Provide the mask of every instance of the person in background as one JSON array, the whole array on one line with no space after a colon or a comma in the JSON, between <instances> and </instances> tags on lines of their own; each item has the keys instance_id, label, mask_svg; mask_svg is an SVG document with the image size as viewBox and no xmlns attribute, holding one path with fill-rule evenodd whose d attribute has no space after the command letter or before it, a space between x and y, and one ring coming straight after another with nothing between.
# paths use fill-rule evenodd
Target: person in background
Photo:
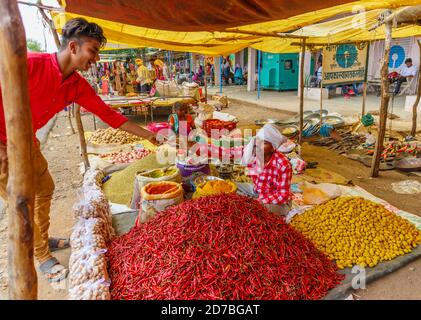
<instances>
[{"instance_id":1,"label":"person in background","mask_svg":"<svg viewBox=\"0 0 421 320\"><path fill-rule=\"evenodd\" d=\"M235 84L238 85L242 85L243 83L243 72L241 66L238 64L236 64L234 75Z\"/></svg>"},{"instance_id":2,"label":"person in background","mask_svg":"<svg viewBox=\"0 0 421 320\"><path fill-rule=\"evenodd\" d=\"M172 130L173 130L176 135L179 135L180 122L184 120L187 124L187 134L189 134L191 130L195 128L195 125L192 117L189 113L189 109L188 105L180 102L176 102L174 105L174 113L172 113L169 117L168 121Z\"/></svg>"},{"instance_id":3,"label":"person in background","mask_svg":"<svg viewBox=\"0 0 421 320\"><path fill-rule=\"evenodd\" d=\"M213 67L209 61L206 65L205 69L205 73L207 81L208 84L213 85Z\"/></svg>"},{"instance_id":4,"label":"person in background","mask_svg":"<svg viewBox=\"0 0 421 320\"><path fill-rule=\"evenodd\" d=\"M253 180L253 190L245 190L239 187L240 191L252 197L255 197L271 211L280 215L286 215L291 209L291 198L292 194L290 190L292 175L292 167L287 157L280 151L281 147L288 139L280 133L278 129L272 124L265 124L258 132L245 148L242 160L242 165L246 165L248 169L248 174Z\"/></svg>"},{"instance_id":5,"label":"person in background","mask_svg":"<svg viewBox=\"0 0 421 320\"><path fill-rule=\"evenodd\" d=\"M38 264L39 270L50 283L60 281L67 277L68 270L51 254L52 251L69 247L69 239L49 238L50 214L50 207L54 190L54 182L49 172L47 161L42 154L39 141L35 137L36 131L41 128L52 118L66 106L74 102L82 106L98 116L111 127L123 130L156 143L156 134L142 128L105 104L88 83L77 71L86 71L99 60L99 50L107 43L101 27L82 18L75 18L68 21L62 29L61 47L57 53L28 53L27 58L28 80L28 90L34 136L34 148L33 152L34 180L36 187L34 203L34 257ZM0 93L0 196L7 201L8 166L7 143L7 136L2 97ZM63 154L63 159L67 156Z\"/></svg>"},{"instance_id":6,"label":"person in background","mask_svg":"<svg viewBox=\"0 0 421 320\"><path fill-rule=\"evenodd\" d=\"M316 71L317 83L317 87L320 87L322 80L322 73L323 75L322 68L322 62L319 62Z\"/></svg>"},{"instance_id":7,"label":"person in background","mask_svg":"<svg viewBox=\"0 0 421 320\"><path fill-rule=\"evenodd\" d=\"M393 81L397 83L396 84L394 92L395 95L399 93L400 91L401 86L403 82L407 82L408 80L413 78L416 76L417 70L416 66L412 64L412 59L408 57L405 61L405 65L399 70L398 75L398 77Z\"/></svg>"}]
</instances>

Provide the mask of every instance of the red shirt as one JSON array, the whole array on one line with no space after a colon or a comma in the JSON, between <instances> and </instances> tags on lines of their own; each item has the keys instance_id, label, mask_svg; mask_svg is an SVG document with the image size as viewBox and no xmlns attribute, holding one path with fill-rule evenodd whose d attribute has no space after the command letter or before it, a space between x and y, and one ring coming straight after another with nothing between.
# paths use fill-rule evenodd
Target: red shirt
<instances>
[{"instance_id":1,"label":"red shirt","mask_svg":"<svg viewBox=\"0 0 421 320\"><path fill-rule=\"evenodd\" d=\"M34 133L41 128L57 113L73 102L77 103L98 116L113 128L117 128L127 121L128 119L112 109L104 103L94 90L84 78L76 72L70 75L66 80L62 81L62 73L59 67L56 54L36 53L28 53L28 75L29 95ZM7 138L2 97L0 91L0 141L6 143Z\"/></svg>"},{"instance_id":2,"label":"red shirt","mask_svg":"<svg viewBox=\"0 0 421 320\"><path fill-rule=\"evenodd\" d=\"M283 154L278 151L275 151L270 159L261 172L257 171L257 158L249 165L249 173L253 179L255 190L258 195L258 200L265 204L283 204L288 202L292 195L290 190L290 186L292 177L292 168L290 162Z\"/></svg>"}]
</instances>

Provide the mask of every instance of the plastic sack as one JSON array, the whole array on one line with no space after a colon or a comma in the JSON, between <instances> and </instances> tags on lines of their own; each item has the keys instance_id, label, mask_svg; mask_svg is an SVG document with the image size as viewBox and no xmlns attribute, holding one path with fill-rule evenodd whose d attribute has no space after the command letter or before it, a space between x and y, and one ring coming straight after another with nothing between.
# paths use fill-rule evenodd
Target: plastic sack
<instances>
[{"instance_id":1,"label":"plastic sack","mask_svg":"<svg viewBox=\"0 0 421 320\"><path fill-rule=\"evenodd\" d=\"M326 183L316 184L312 184L305 182L303 188L302 187L303 193L303 202L308 205L313 204L321 204L329 200L337 198L341 195L341 190L337 185L333 184Z\"/></svg>"},{"instance_id":2,"label":"plastic sack","mask_svg":"<svg viewBox=\"0 0 421 320\"><path fill-rule=\"evenodd\" d=\"M198 94L198 89L199 85L196 83L183 82L182 87L182 92L183 96L188 97L196 97Z\"/></svg>"},{"instance_id":3,"label":"plastic sack","mask_svg":"<svg viewBox=\"0 0 421 320\"><path fill-rule=\"evenodd\" d=\"M197 107L196 110L197 116L194 121L194 122L196 126L197 127L201 128L204 120L210 119L213 117L213 113L215 109L212 105L204 103L199 103L198 109Z\"/></svg>"},{"instance_id":4,"label":"plastic sack","mask_svg":"<svg viewBox=\"0 0 421 320\"><path fill-rule=\"evenodd\" d=\"M68 299L71 300L111 300L111 296L110 294L109 287L111 283L109 280L101 279L95 281L91 280L84 283L80 285L75 286L69 289L69 295Z\"/></svg>"},{"instance_id":5,"label":"plastic sack","mask_svg":"<svg viewBox=\"0 0 421 320\"><path fill-rule=\"evenodd\" d=\"M103 171L96 169L90 168L85 172L83 180L83 186L86 187L96 186L100 188L102 185L102 179L103 179L105 175Z\"/></svg>"},{"instance_id":6,"label":"plastic sack","mask_svg":"<svg viewBox=\"0 0 421 320\"><path fill-rule=\"evenodd\" d=\"M179 88L174 80L167 80L169 81L163 80L156 80L155 84L156 86L156 91L159 93L160 97L176 97L180 94L180 90Z\"/></svg>"},{"instance_id":7,"label":"plastic sack","mask_svg":"<svg viewBox=\"0 0 421 320\"><path fill-rule=\"evenodd\" d=\"M397 182L391 184L393 191L400 194L412 194L421 193L421 183L415 180L405 180L403 181Z\"/></svg>"},{"instance_id":8,"label":"plastic sack","mask_svg":"<svg viewBox=\"0 0 421 320\"><path fill-rule=\"evenodd\" d=\"M78 191L79 195L79 201L73 206L74 214L74 218L83 218L87 219L92 218L98 218L103 220L105 224L105 229L103 234L105 241L109 241L114 233L112 226L112 220L110 208L109 203L102 190L97 187L93 186L89 188L83 187Z\"/></svg>"},{"instance_id":9,"label":"plastic sack","mask_svg":"<svg viewBox=\"0 0 421 320\"><path fill-rule=\"evenodd\" d=\"M72 288L76 286L80 285L89 281L97 281L103 279L108 281L107 265L105 252L108 250L104 249L100 249L98 250L92 247L86 247L82 249L77 251L73 251L70 257L69 262L69 287Z\"/></svg>"},{"instance_id":10,"label":"plastic sack","mask_svg":"<svg viewBox=\"0 0 421 320\"><path fill-rule=\"evenodd\" d=\"M212 98L212 100L222 103L223 108L227 108L229 103L228 99L226 95L222 96L218 95L213 95Z\"/></svg>"},{"instance_id":11,"label":"plastic sack","mask_svg":"<svg viewBox=\"0 0 421 320\"><path fill-rule=\"evenodd\" d=\"M180 183L171 182L167 181L168 182L153 182L148 184L141 189L141 197L142 197L140 214L139 215L139 219L142 223L147 221L161 211L164 211L167 207L179 204L183 201L184 197L184 192L182 187ZM159 189L162 189L162 192L159 192Z\"/></svg>"},{"instance_id":12,"label":"plastic sack","mask_svg":"<svg viewBox=\"0 0 421 320\"><path fill-rule=\"evenodd\" d=\"M73 227L72 233L70 237L70 244L73 251L81 250L86 247L91 247L97 249L97 250L106 248L106 244L104 235L107 235L107 227L102 219L94 218L85 219L83 218L79 218Z\"/></svg>"}]
</instances>

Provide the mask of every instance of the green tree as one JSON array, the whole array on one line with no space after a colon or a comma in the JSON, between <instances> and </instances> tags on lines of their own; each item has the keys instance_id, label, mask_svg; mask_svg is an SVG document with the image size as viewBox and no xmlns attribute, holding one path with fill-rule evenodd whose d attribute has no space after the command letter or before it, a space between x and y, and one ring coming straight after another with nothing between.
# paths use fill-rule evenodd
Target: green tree
<instances>
[{"instance_id":1,"label":"green tree","mask_svg":"<svg viewBox=\"0 0 421 320\"><path fill-rule=\"evenodd\" d=\"M29 51L34 52L43 52L45 51L41 49L41 45L38 41L31 39L27 39L27 47Z\"/></svg>"}]
</instances>

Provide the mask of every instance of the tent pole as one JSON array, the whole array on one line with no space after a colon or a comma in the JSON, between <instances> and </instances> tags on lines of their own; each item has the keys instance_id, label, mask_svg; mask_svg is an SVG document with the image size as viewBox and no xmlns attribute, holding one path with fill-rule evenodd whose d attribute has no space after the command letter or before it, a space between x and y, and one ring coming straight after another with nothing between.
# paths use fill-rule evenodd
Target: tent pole
<instances>
[{"instance_id":1,"label":"tent pole","mask_svg":"<svg viewBox=\"0 0 421 320\"><path fill-rule=\"evenodd\" d=\"M323 76L320 82L320 127L322 124L322 116L323 112L322 114L323 106Z\"/></svg>"},{"instance_id":2,"label":"tent pole","mask_svg":"<svg viewBox=\"0 0 421 320\"><path fill-rule=\"evenodd\" d=\"M418 76L418 82L417 95L416 100L413 106L412 124L411 135L411 136L415 137L416 133L417 125L417 110L420 99L421 93L421 77L419 74ZM417 41L420 51L420 62L419 66L421 66L421 43L418 39Z\"/></svg>"},{"instance_id":3,"label":"tent pole","mask_svg":"<svg viewBox=\"0 0 421 320\"><path fill-rule=\"evenodd\" d=\"M260 68L261 58L261 50L258 50L258 59L257 57L258 61L258 87L257 98L259 101L260 97L260 76L261 72Z\"/></svg>"},{"instance_id":4,"label":"tent pole","mask_svg":"<svg viewBox=\"0 0 421 320\"><path fill-rule=\"evenodd\" d=\"M207 103L207 94L208 96L207 87L207 77L206 70L206 66L205 64L204 71L204 85L205 89L204 87L205 91L205 103Z\"/></svg>"},{"instance_id":5,"label":"tent pole","mask_svg":"<svg viewBox=\"0 0 421 320\"><path fill-rule=\"evenodd\" d=\"M363 84L363 92L362 109L362 116L366 115L365 114L366 104L366 97L367 87L367 83L366 80Z\"/></svg>"},{"instance_id":6,"label":"tent pole","mask_svg":"<svg viewBox=\"0 0 421 320\"><path fill-rule=\"evenodd\" d=\"M384 56L381 71L382 84L381 87L381 100L379 126L378 134L375 146L375 150L371 167L371 177L378 177L379 173L380 157L383 147L384 140L386 127L387 115L387 111L390 98L389 89L388 71L389 59L392 36L392 22L386 22L385 27L386 27L385 32L386 36L385 41L385 45Z\"/></svg>"},{"instance_id":7,"label":"tent pole","mask_svg":"<svg viewBox=\"0 0 421 320\"><path fill-rule=\"evenodd\" d=\"M87 171L90 166L90 165L87 153L87 147L84 132L83 124L81 118L80 110L80 106L78 104L74 104L75 108L76 116L76 121L78 129L79 139L80 142L81 154L83 158L85 171Z\"/></svg>"},{"instance_id":8,"label":"tent pole","mask_svg":"<svg viewBox=\"0 0 421 320\"><path fill-rule=\"evenodd\" d=\"M223 67L222 65L223 61L222 56L220 56L220 93L222 96L222 83L223 77L222 79Z\"/></svg>"},{"instance_id":9,"label":"tent pole","mask_svg":"<svg viewBox=\"0 0 421 320\"><path fill-rule=\"evenodd\" d=\"M24 27L16 0L2 0L0 4L0 46L2 50L2 57L0 61L0 79L4 109L5 122L8 139L7 147L8 167L7 199L8 205L8 261L9 299L16 300L32 300L37 299L37 276L34 264L34 197L35 193L34 168L34 135L32 127L32 120L28 90L27 52Z\"/></svg>"},{"instance_id":10,"label":"tent pole","mask_svg":"<svg viewBox=\"0 0 421 320\"><path fill-rule=\"evenodd\" d=\"M300 146L302 143L303 122L304 102L304 65L305 55L306 39L302 39L301 53L300 68L299 80L300 82L300 120L299 141Z\"/></svg>"}]
</instances>

